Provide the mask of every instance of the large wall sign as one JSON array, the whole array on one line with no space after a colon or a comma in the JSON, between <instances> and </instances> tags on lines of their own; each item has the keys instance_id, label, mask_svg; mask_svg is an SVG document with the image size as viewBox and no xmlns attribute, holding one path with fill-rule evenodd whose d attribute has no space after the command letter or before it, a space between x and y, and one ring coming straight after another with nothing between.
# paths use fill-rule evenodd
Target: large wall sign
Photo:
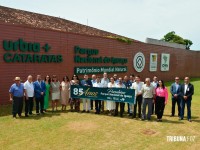
<instances>
[{"instance_id":1,"label":"large wall sign","mask_svg":"<svg viewBox=\"0 0 200 150\"><path fill-rule=\"evenodd\" d=\"M143 53L139 52L136 54L135 55L133 61L133 65L136 71L138 72L142 72L145 66L145 57Z\"/></svg>"},{"instance_id":2,"label":"large wall sign","mask_svg":"<svg viewBox=\"0 0 200 150\"><path fill-rule=\"evenodd\" d=\"M50 54L46 54L51 48L47 42L45 45L41 46L40 43L33 42L27 42L20 38L19 40L15 41L7 40L3 40L3 47L6 52L3 56L4 61L7 63L13 63L17 62L22 63L61 63L63 60L62 55L58 54L59 55ZM40 55L39 52L41 52L41 49L44 50L45 54Z\"/></svg>"},{"instance_id":3,"label":"large wall sign","mask_svg":"<svg viewBox=\"0 0 200 150\"><path fill-rule=\"evenodd\" d=\"M150 53L150 68L149 69L151 72L156 71L157 71L157 53Z\"/></svg>"},{"instance_id":4,"label":"large wall sign","mask_svg":"<svg viewBox=\"0 0 200 150\"><path fill-rule=\"evenodd\" d=\"M161 56L161 71L169 71L169 66L170 58L170 54L162 53Z\"/></svg>"},{"instance_id":5,"label":"large wall sign","mask_svg":"<svg viewBox=\"0 0 200 150\"><path fill-rule=\"evenodd\" d=\"M109 66L111 67L107 66L100 66L102 67L96 66L92 66L94 67L74 67L74 73L77 74L95 74L107 72L108 73L112 73L119 72L117 73L123 72L127 72L128 68L127 70L127 66Z\"/></svg>"},{"instance_id":6,"label":"large wall sign","mask_svg":"<svg viewBox=\"0 0 200 150\"><path fill-rule=\"evenodd\" d=\"M74 73L77 74L96 74L105 72L109 73L122 72L126 72L128 71L127 66L123 66L128 62L128 59L127 58L119 57L99 56L99 51L98 49L84 48L83 48L79 46L74 46L74 55L75 53L74 59L74 63L83 63L88 64L90 65L88 66L75 66L74 69ZM112 64L112 66L91 66L90 64L102 64L100 63L107 64ZM121 66L113 66L114 65L118 64L116 65L123 65Z\"/></svg>"},{"instance_id":7,"label":"large wall sign","mask_svg":"<svg viewBox=\"0 0 200 150\"><path fill-rule=\"evenodd\" d=\"M74 62L77 63L107 63L118 64L122 64L122 65L127 63L128 61L128 59L126 58L121 58L123 57L118 58L116 57L98 56L99 52L99 50L98 49L82 48L78 46L75 46L74 49L75 56L74 57ZM82 55L86 55L87 56L82 56Z\"/></svg>"}]
</instances>

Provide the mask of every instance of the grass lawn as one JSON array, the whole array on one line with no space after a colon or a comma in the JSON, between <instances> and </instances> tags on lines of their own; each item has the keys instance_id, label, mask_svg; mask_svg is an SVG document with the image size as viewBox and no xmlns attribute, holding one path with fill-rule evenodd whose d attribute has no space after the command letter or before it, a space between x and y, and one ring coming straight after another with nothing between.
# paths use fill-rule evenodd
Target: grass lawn
<instances>
[{"instance_id":1,"label":"grass lawn","mask_svg":"<svg viewBox=\"0 0 200 150\"><path fill-rule=\"evenodd\" d=\"M138 149L140 150L147 149L157 150L168 149L172 150L179 149L183 150L188 149L192 150L195 149L200 149L200 117L199 119L200 111L200 79L194 79L192 82L195 88L195 93L192 102L192 121L190 124L186 119L179 122L178 117L170 117L171 111L171 99L170 97L164 113L163 122L156 122L156 116L152 115L152 121L141 121L138 119L134 120L126 116L124 118L108 116L109 115L95 115L94 112L90 113L63 112L59 111L54 113L48 112L44 115L36 116L32 116L28 118L23 117L21 118L13 119L11 113L11 106L0 106L0 149L11 150L17 149L22 150L30 149L31 150L65 149L70 150L83 149L104 149L108 150L123 149L131 149L129 150ZM195 136L194 141L182 142L167 142L167 136ZM168 88L171 83L168 83ZM127 104L126 109L127 111Z\"/></svg>"}]
</instances>

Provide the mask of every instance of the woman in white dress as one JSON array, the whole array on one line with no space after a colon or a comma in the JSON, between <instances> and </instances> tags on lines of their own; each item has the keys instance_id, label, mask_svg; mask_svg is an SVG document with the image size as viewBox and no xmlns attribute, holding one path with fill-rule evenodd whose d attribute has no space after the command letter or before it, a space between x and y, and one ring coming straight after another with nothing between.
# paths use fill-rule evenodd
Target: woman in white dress
<instances>
[{"instance_id":1,"label":"woman in white dress","mask_svg":"<svg viewBox=\"0 0 200 150\"><path fill-rule=\"evenodd\" d=\"M115 107L115 102L111 101L107 101L107 110L109 111L109 115L114 115L115 108L116 106ZM115 88L116 86L113 76L112 78L111 76L110 81L108 84L108 88Z\"/></svg>"},{"instance_id":2,"label":"woman in white dress","mask_svg":"<svg viewBox=\"0 0 200 150\"><path fill-rule=\"evenodd\" d=\"M60 99L60 83L57 79L57 77L58 76L54 75L52 77L51 87L52 91L52 96L51 94L52 98L52 111L54 111L55 107L57 112L58 103Z\"/></svg>"},{"instance_id":3,"label":"woman in white dress","mask_svg":"<svg viewBox=\"0 0 200 150\"><path fill-rule=\"evenodd\" d=\"M68 105L69 101L69 96L70 88L70 84L68 76L66 76L63 78L63 82L62 80L60 87L61 85L61 104L62 106L61 111L66 110L66 106Z\"/></svg>"}]
</instances>

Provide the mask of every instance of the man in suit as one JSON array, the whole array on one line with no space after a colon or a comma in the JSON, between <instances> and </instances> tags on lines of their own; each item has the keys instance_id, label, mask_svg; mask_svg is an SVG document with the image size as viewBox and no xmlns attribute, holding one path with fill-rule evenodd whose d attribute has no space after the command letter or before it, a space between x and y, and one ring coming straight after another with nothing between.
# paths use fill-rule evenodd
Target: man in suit
<instances>
[{"instance_id":1,"label":"man in suit","mask_svg":"<svg viewBox=\"0 0 200 150\"><path fill-rule=\"evenodd\" d=\"M179 77L175 77L175 83L172 84L170 88L170 91L172 95L172 109L171 116L172 118L175 114L175 106L177 102L178 110L178 116L180 117L181 108L180 107L181 98L180 95L180 85L179 80L180 82Z\"/></svg>"},{"instance_id":2,"label":"man in suit","mask_svg":"<svg viewBox=\"0 0 200 150\"><path fill-rule=\"evenodd\" d=\"M185 77L184 80L184 84L181 85L180 93L181 97L181 113L180 120L183 120L184 116L184 112L185 104L187 104L187 118L190 123L191 121L191 106L192 96L194 93L194 87L190 82L190 81L189 77Z\"/></svg>"},{"instance_id":3,"label":"man in suit","mask_svg":"<svg viewBox=\"0 0 200 150\"><path fill-rule=\"evenodd\" d=\"M44 97L46 89L45 83L41 80L41 75L37 75L37 81L34 82L34 91L35 95L36 107L36 113L38 116L41 112L43 115L44 111L43 113L44 103ZM39 110L40 108L40 112L39 114Z\"/></svg>"}]
</instances>

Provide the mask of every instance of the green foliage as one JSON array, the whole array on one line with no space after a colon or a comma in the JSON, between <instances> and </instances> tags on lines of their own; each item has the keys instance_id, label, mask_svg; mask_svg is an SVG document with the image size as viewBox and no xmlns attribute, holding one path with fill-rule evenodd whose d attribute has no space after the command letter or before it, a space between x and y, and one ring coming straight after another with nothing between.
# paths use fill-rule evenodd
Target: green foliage
<instances>
[{"instance_id":1,"label":"green foliage","mask_svg":"<svg viewBox=\"0 0 200 150\"><path fill-rule=\"evenodd\" d=\"M122 37L118 37L110 36L106 36L109 38L115 39L121 42L128 43L126 44L131 44L132 42L132 40L128 38Z\"/></svg>"},{"instance_id":2,"label":"green foliage","mask_svg":"<svg viewBox=\"0 0 200 150\"><path fill-rule=\"evenodd\" d=\"M186 39L185 39L181 37L178 35L176 35L174 31L172 31L170 32L165 35L164 36L161 40L168 42L182 44L186 46L186 50L187 48L189 50L191 45L194 43L190 40Z\"/></svg>"}]
</instances>

